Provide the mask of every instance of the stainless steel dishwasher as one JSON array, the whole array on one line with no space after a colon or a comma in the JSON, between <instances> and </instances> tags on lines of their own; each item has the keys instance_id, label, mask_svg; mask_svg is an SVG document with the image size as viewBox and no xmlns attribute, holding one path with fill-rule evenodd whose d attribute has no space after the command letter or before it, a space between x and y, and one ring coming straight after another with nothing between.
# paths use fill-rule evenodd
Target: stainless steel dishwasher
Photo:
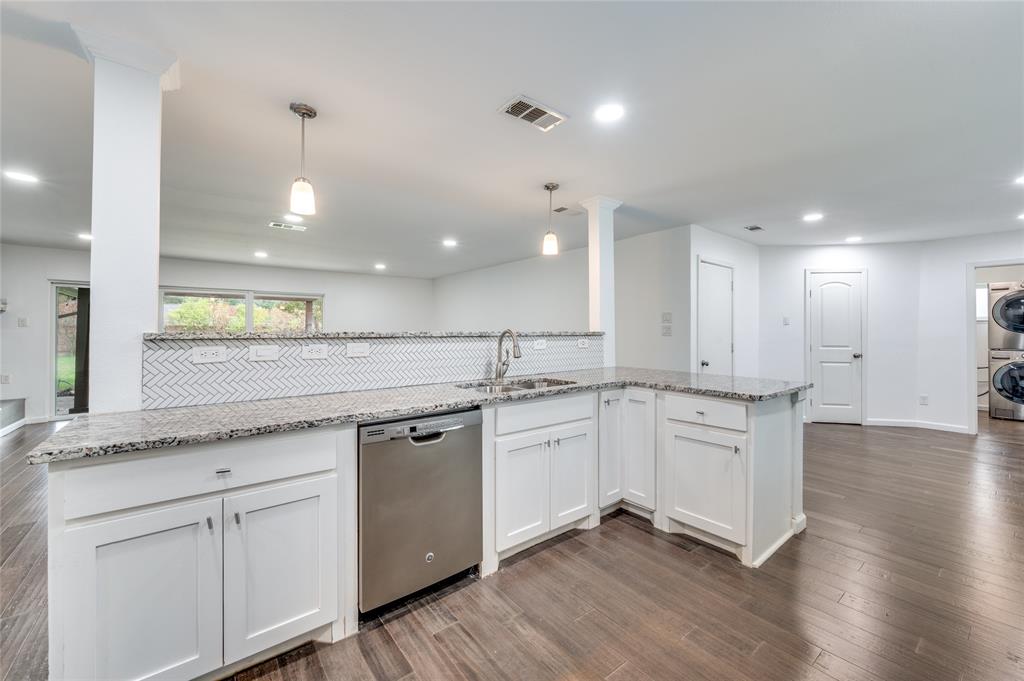
<instances>
[{"instance_id":1,"label":"stainless steel dishwasher","mask_svg":"<svg viewBox=\"0 0 1024 681\"><path fill-rule=\"evenodd\" d=\"M366 612L419 590L479 563L482 558L482 439L480 410L423 416L412 420L364 425L359 430L359 611Z\"/></svg>"}]
</instances>

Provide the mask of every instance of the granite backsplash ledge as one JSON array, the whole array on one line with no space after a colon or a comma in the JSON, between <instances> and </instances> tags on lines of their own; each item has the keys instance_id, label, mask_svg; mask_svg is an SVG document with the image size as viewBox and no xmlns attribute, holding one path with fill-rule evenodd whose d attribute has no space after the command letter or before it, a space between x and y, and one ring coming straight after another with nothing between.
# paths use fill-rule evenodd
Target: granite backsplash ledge
<instances>
[{"instance_id":1,"label":"granite backsplash ledge","mask_svg":"<svg viewBox=\"0 0 1024 681\"><path fill-rule=\"evenodd\" d=\"M146 334L144 340L142 398L143 410L203 405L474 380L494 375L497 332L329 332L325 333L220 335L203 333ZM530 332L519 334L522 357L511 361L508 376L589 369L603 366L603 334L599 332ZM206 363L193 362L193 349L212 346L224 348L224 360ZM277 346L277 360L249 359L252 347ZM303 359L303 347L315 344L327 347L321 359Z\"/></svg>"}]
</instances>

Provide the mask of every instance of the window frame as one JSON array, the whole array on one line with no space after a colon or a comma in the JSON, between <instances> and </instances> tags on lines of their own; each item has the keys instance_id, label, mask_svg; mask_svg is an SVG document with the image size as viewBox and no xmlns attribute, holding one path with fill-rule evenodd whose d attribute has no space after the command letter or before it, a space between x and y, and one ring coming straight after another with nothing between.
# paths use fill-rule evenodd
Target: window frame
<instances>
[{"instance_id":1,"label":"window frame","mask_svg":"<svg viewBox=\"0 0 1024 681\"><path fill-rule=\"evenodd\" d=\"M212 288L189 286L160 286L158 298L158 332L165 333L164 304L165 295L170 295L236 298L245 298L246 329L244 333L249 334L254 333L254 302L258 296L263 299L287 299L319 301L321 306L321 323L324 327L326 323L324 304L326 296L322 293L304 293L249 289ZM307 327L304 332L316 332L310 328L307 319ZM239 335L224 332L226 336Z\"/></svg>"}]
</instances>

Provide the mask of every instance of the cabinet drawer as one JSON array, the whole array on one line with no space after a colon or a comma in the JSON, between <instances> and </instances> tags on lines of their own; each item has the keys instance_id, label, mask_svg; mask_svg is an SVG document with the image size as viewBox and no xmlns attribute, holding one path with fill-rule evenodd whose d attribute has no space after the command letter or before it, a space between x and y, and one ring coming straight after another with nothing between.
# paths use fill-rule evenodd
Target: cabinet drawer
<instances>
[{"instance_id":1,"label":"cabinet drawer","mask_svg":"<svg viewBox=\"0 0 1024 681\"><path fill-rule=\"evenodd\" d=\"M121 460L112 455L110 463L95 462L69 469L64 474L64 500L65 518L70 519L208 493L336 468L338 437L356 437L353 429L322 428L288 433L257 436L156 450Z\"/></svg>"},{"instance_id":2,"label":"cabinet drawer","mask_svg":"<svg viewBox=\"0 0 1024 681\"><path fill-rule=\"evenodd\" d=\"M723 428L740 431L747 431L747 413L745 404L679 395L666 395L664 400L665 408L665 417L671 420L682 421Z\"/></svg>"},{"instance_id":3,"label":"cabinet drawer","mask_svg":"<svg viewBox=\"0 0 1024 681\"><path fill-rule=\"evenodd\" d=\"M596 393L590 392L581 394L532 401L506 406L499 406L496 411L496 434L500 435L550 426L594 417Z\"/></svg>"}]
</instances>

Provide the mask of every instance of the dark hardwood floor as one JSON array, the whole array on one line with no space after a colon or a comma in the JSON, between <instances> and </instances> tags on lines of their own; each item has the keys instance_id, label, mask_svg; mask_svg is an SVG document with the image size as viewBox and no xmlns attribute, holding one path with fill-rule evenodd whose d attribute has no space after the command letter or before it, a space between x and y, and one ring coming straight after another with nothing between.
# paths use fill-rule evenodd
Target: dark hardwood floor
<instances>
[{"instance_id":1,"label":"dark hardwood floor","mask_svg":"<svg viewBox=\"0 0 1024 681\"><path fill-rule=\"evenodd\" d=\"M334 645L307 645L237 675L245 680L340 679L366 680L491 679L533 681L547 679L792 681L798 679L900 681L976 681L982 679L1024 679L1024 424L982 419L978 438L926 430L818 425L806 427L805 501L809 527L758 570L746 570L730 558L684 538L661 534L642 521L624 513L607 518L598 529L566 535L515 557L490 578L461 582L373 621L358 635ZM52 427L34 425L0 440L2 585L2 679L45 679L46 662L45 470L23 464L24 453Z\"/></svg>"}]
</instances>

